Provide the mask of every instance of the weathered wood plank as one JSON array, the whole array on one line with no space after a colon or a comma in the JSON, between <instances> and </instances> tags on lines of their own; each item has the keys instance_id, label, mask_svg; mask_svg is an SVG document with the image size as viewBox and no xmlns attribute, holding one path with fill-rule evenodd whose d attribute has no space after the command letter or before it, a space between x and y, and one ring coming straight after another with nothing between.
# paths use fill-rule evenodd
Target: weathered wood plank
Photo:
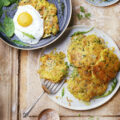
<instances>
[{"instance_id":1,"label":"weathered wood plank","mask_svg":"<svg viewBox=\"0 0 120 120\"><path fill-rule=\"evenodd\" d=\"M1 90L0 95L0 119L3 120L16 120L17 118L17 113L18 99L17 94L18 96L18 50L12 48L7 45L1 41L0 42L0 92Z\"/></svg>"},{"instance_id":2,"label":"weathered wood plank","mask_svg":"<svg viewBox=\"0 0 120 120\"><path fill-rule=\"evenodd\" d=\"M60 117L60 120L120 120L120 117L104 117L97 116L93 117ZM38 120L38 117L28 117L30 118L26 118L23 120Z\"/></svg>"},{"instance_id":3,"label":"weathered wood plank","mask_svg":"<svg viewBox=\"0 0 120 120\"><path fill-rule=\"evenodd\" d=\"M11 96L12 101L11 99L12 103L12 108L11 119L13 120L17 120L18 118L18 94L19 96L18 92L19 93L18 89L19 91L18 87L19 88L18 84L20 83L18 81L19 77L18 79L19 75L18 77L19 72L18 74L19 70L18 72L19 66L19 62L18 64L19 60L19 51L15 49L12 49L12 68L11 72L12 76L11 74L12 80L11 78L12 82L11 80L12 83L11 88L12 98Z\"/></svg>"},{"instance_id":4,"label":"weathered wood plank","mask_svg":"<svg viewBox=\"0 0 120 120\"><path fill-rule=\"evenodd\" d=\"M61 120L120 120L120 117L61 117Z\"/></svg>"}]
</instances>

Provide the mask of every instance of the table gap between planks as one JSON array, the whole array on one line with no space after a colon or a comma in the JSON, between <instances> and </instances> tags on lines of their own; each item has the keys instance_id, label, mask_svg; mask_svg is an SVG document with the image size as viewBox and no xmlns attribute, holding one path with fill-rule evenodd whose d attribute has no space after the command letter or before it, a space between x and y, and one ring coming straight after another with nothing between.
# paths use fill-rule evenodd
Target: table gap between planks
<instances>
[{"instance_id":1,"label":"table gap between planks","mask_svg":"<svg viewBox=\"0 0 120 120\"><path fill-rule=\"evenodd\" d=\"M45 94L32 111L29 117L25 118L22 117L22 114L25 109L26 108L33 103L35 99L39 96L42 91L39 75L37 73L39 59L40 57L41 49L36 50L32 51L21 51L10 47L1 41L0 42L0 95L0 120L37 120L38 118L39 113L43 110L47 108L52 108L59 112L60 116L61 116L61 120L88 120L91 116L95 116L94 120L100 119L98 120L120 120L120 89L117 93L109 102L99 108L87 111L77 111L69 110L65 108L61 107L49 99L47 95ZM69 26L76 25L86 25L93 26L103 31L113 38L117 44L120 49L120 2L112 6L103 8L100 7L96 7L89 4L84 0L72 0L73 9L73 13L71 21ZM92 15L90 19L83 19L79 21L76 15L76 14L80 12L79 6L84 6L88 12ZM77 116L80 114L80 117Z\"/></svg>"}]
</instances>

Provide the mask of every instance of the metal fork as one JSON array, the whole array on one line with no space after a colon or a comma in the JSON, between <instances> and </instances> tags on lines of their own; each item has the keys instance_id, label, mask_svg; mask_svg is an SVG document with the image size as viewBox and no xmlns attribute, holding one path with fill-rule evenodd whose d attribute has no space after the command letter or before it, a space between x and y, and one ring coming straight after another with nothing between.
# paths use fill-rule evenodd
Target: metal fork
<instances>
[{"instance_id":1,"label":"metal fork","mask_svg":"<svg viewBox=\"0 0 120 120\"><path fill-rule=\"evenodd\" d=\"M65 81L65 80L60 81L62 82L56 83L56 84L51 82L47 80L43 80L42 83L42 87L44 91L42 93L38 98L32 105L33 106L31 106L23 113L23 117L27 117L31 111L35 106L40 99L43 95L45 92L52 95L57 93L63 85Z\"/></svg>"}]
</instances>

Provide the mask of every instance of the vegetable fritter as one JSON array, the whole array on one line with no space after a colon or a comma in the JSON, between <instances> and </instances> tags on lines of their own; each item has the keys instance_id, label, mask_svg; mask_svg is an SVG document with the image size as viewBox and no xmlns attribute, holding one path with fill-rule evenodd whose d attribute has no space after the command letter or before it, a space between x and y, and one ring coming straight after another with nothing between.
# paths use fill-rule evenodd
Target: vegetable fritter
<instances>
[{"instance_id":1,"label":"vegetable fritter","mask_svg":"<svg viewBox=\"0 0 120 120\"><path fill-rule=\"evenodd\" d=\"M93 68L93 74L98 78L105 83L109 81L115 77L120 67L120 63L118 58L116 54L112 53L114 52L108 49L103 49L105 50L101 51L100 58L97 62L95 66Z\"/></svg>"},{"instance_id":2,"label":"vegetable fritter","mask_svg":"<svg viewBox=\"0 0 120 120\"><path fill-rule=\"evenodd\" d=\"M60 82L67 73L67 67L68 67L66 63L64 62L65 54L61 52L57 53L56 51L54 54L53 50L51 53L45 55L40 58L40 62L43 64L40 66L40 68L38 72L40 74L40 78L44 79L49 80L55 83Z\"/></svg>"},{"instance_id":3,"label":"vegetable fritter","mask_svg":"<svg viewBox=\"0 0 120 120\"><path fill-rule=\"evenodd\" d=\"M107 84L103 84L99 85L100 84L95 84L91 81L93 80L81 80L81 81L74 79L75 80L71 79L67 81L68 85L68 89L73 95L74 96L80 100L86 101L90 101L94 96L98 96L103 94L106 90L107 88Z\"/></svg>"},{"instance_id":4,"label":"vegetable fritter","mask_svg":"<svg viewBox=\"0 0 120 120\"><path fill-rule=\"evenodd\" d=\"M87 101L89 101L96 96L102 95L106 90L107 88L108 83L104 83L100 80L94 76L92 76L92 72L91 71L89 72L85 72L88 70L83 68L82 69L80 68L74 68L73 72L69 80L67 81L68 85L68 89L73 95L74 96L80 100Z\"/></svg>"},{"instance_id":5,"label":"vegetable fritter","mask_svg":"<svg viewBox=\"0 0 120 120\"><path fill-rule=\"evenodd\" d=\"M77 36L73 36L71 42L71 43L68 49L68 58L71 64L72 64L77 67L85 67L85 66L87 67L95 64L98 59L99 59L99 55L102 49L103 50L105 47L104 43L103 45L103 40L94 35L82 36L84 35L75 35Z\"/></svg>"},{"instance_id":6,"label":"vegetable fritter","mask_svg":"<svg viewBox=\"0 0 120 120\"><path fill-rule=\"evenodd\" d=\"M46 0L21 0L19 4L20 5L26 5L28 4L33 6L42 16L44 20L44 33L43 38L45 38L51 36L52 34L55 35L58 33L59 29L58 19L57 14L57 9L55 5L51 3L50 3Z\"/></svg>"},{"instance_id":7,"label":"vegetable fritter","mask_svg":"<svg viewBox=\"0 0 120 120\"><path fill-rule=\"evenodd\" d=\"M87 101L89 101L96 96L100 96L100 95L104 94L108 86L110 80L112 80L116 75L119 70L120 66L120 62L116 54L114 54L113 50L108 49L105 44L103 39L100 38L95 35L87 35L89 36L82 35L78 34L80 35L75 34L77 35L72 36L71 42L68 48L68 58L74 69L73 70L71 76L67 81L68 85L68 89L74 96L80 100Z\"/></svg>"}]
</instances>

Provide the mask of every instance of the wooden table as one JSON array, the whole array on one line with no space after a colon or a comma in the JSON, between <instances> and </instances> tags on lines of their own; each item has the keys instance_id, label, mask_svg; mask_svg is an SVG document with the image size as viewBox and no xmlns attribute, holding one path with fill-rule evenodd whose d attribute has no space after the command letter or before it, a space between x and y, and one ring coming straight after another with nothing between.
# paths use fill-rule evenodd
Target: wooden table
<instances>
[{"instance_id":1,"label":"wooden table","mask_svg":"<svg viewBox=\"0 0 120 120\"><path fill-rule=\"evenodd\" d=\"M94 116L93 120L120 120L120 89L117 93L109 102L102 106L96 109L87 111L75 111L69 110L59 106L48 98L45 94L33 110L28 118L23 118L22 115L23 112L26 107L32 104L42 91L39 75L37 73L38 65L41 49L32 51L23 51L15 49L12 48L0 41L0 120L37 120L38 118L39 113L43 110L47 108L52 108L59 112L60 116L61 116L61 120L90 120L89 118L90 116ZM72 0L73 10L72 20L71 21L70 26L78 24L82 25L86 25L95 26L110 35L117 44L120 49L120 2L112 6L103 8L96 7L89 4L83 0ZM76 16L76 14L80 12L79 8L80 6L84 6L91 14L92 15L90 19L84 19L79 21ZM78 116L80 113L80 117Z\"/></svg>"}]
</instances>

